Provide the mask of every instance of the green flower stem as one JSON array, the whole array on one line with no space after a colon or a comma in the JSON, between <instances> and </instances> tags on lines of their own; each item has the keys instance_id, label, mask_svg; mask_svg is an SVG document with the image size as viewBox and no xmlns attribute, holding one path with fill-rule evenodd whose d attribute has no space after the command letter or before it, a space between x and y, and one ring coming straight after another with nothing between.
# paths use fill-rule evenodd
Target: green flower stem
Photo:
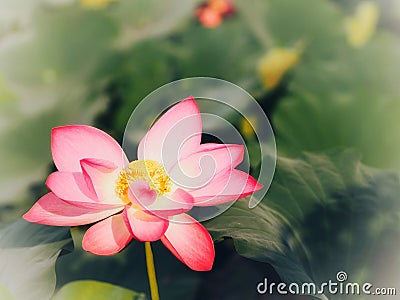
<instances>
[{"instance_id":1,"label":"green flower stem","mask_svg":"<svg viewBox=\"0 0 400 300\"><path fill-rule=\"evenodd\" d=\"M154 300L160 300L159 296L157 280L155 270L153 255L150 242L145 242L145 246L146 260L147 270L150 287L151 295L151 299Z\"/></svg>"}]
</instances>

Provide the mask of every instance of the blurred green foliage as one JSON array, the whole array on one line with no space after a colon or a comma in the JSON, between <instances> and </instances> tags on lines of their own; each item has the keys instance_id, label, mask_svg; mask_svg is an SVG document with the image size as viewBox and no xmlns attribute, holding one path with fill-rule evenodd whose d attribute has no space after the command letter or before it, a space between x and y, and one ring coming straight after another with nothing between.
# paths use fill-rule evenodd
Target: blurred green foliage
<instances>
[{"instance_id":1,"label":"blurred green foliage","mask_svg":"<svg viewBox=\"0 0 400 300\"><path fill-rule=\"evenodd\" d=\"M4 300L25 300L50 299L56 287L56 280L55 267L56 261L59 255L73 251L73 244L68 227L60 227L56 228L30 223L23 220L19 220L8 224L0 224L0 283L0 294ZM7 298L3 293L9 293L13 295L13 298Z\"/></svg>"},{"instance_id":2,"label":"blurred green foliage","mask_svg":"<svg viewBox=\"0 0 400 300\"><path fill-rule=\"evenodd\" d=\"M116 286L110 284L87 280L84 281L78 281L70 283L66 285L61 289L57 293L53 298L55 300L83 299L88 300L107 300L111 299L130 300L144 300L146 295L136 293L127 289Z\"/></svg>"},{"instance_id":3,"label":"blurred green foliage","mask_svg":"<svg viewBox=\"0 0 400 300\"><path fill-rule=\"evenodd\" d=\"M257 299L256 284L266 276L275 280L320 282L335 275L336 268L344 268L352 278L390 282L389 261L398 261L398 224L399 210L396 200L400 162L400 141L397 135L400 117L400 87L397 74L400 66L400 8L397 0L377 0L380 18L376 32L362 48L353 48L347 41L344 21L354 13L359 0L298 0L234 1L237 13L213 29L205 28L195 19L194 10L202 1L115 0L103 7L85 7L79 0L42 0L38 1L0 0L0 174L0 220L4 222L18 219L45 191L45 176L53 169L50 150L50 132L52 127L74 123L92 124L108 132L120 141L131 112L146 95L162 85L177 79L193 76L208 76L228 80L244 88L256 98L271 120L276 134L279 159L277 175L270 192L259 207L249 211L245 202L239 202L224 215L207 224L216 236L233 236L238 253L262 263L239 257L230 239L216 244L217 254L214 271L204 274L191 272L158 243L154 247L161 295L165 299ZM73 233L76 248L73 253L60 258L57 263L58 288L71 281L90 279L106 282L148 294L142 245L136 242L114 257L97 257L86 253L79 247L83 231L77 228ZM257 71L258 62L271 48L296 46L302 49L299 63L285 75L279 86L272 90L265 89ZM255 172L259 163L257 139L247 136L248 147L255 157L251 165ZM253 220L250 233L245 235L247 220ZM331 150L339 147L345 149L337 152ZM244 229L232 225L243 223ZM346 148L359 152L360 157ZM347 254L338 258L338 252Z\"/></svg>"},{"instance_id":4,"label":"blurred green foliage","mask_svg":"<svg viewBox=\"0 0 400 300\"><path fill-rule=\"evenodd\" d=\"M398 197L400 190L400 177L398 173L390 171L378 171L360 164L359 156L352 151L338 150L323 155L307 154L298 159L279 158L274 181L264 201L253 210L249 210L246 201L239 201L229 210L220 216L206 223L206 228L212 232L215 238L226 236L233 237L238 252L247 257L272 264L284 281L289 283L296 282L300 285L304 283L314 282L319 285L331 279L335 279L338 271L345 270L349 276L349 282L373 282L375 286L384 285L398 287L399 267L397 250L400 245L400 204ZM368 296L353 295L355 297L337 295L334 299L363 299Z\"/></svg>"}]
</instances>

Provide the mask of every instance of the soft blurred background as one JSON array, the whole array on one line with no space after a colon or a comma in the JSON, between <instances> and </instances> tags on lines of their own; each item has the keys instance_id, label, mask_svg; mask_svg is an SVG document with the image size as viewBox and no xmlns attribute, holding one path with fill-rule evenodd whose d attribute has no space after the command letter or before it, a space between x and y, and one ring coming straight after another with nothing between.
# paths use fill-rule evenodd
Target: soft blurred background
<instances>
[{"instance_id":1,"label":"soft blurred background","mask_svg":"<svg viewBox=\"0 0 400 300\"><path fill-rule=\"evenodd\" d=\"M18 299L45 299L27 295L53 278L55 264L57 289L75 280L98 280L149 295L142 244L134 242L123 252L112 257L97 257L81 250L82 229L72 228L75 250L55 261L60 249L66 254L65 232L36 235L34 231L20 243L17 235L28 235L18 220L40 196L46 193L45 181L47 174L54 170L50 150L51 127L76 123L93 125L107 132L121 143L126 124L133 109L146 95L162 85L184 77L205 76L228 80L247 90L259 103L269 117L275 132L279 165L270 191L257 209L249 210L244 202L237 204L225 214L205 224L216 239L216 261L212 272L195 273L182 264L160 244L153 245L162 299L278 299L278 296L257 295L256 286L259 281L314 282L319 283L335 278L337 271L345 270L353 282L370 282L379 287L397 287L400 295L400 182L399 178L400 164L400 0L359 1L355 0L242 0L233 1L162 0L0 0L0 223L0 245L5 249L0 258L0 279L11 276L5 270L14 269L16 275L32 268L33 276L22 279L20 286L8 286L8 290L27 289ZM257 148L257 141L248 120L230 119L244 136L252 158L252 149ZM37 245L46 243L55 247L54 253L37 252ZM80 294L64 299L103 299L83 297L82 292L96 287L82 285ZM43 272L43 264L36 270L34 266L42 257L51 271ZM251 166L256 173L259 163L256 149ZM350 296L335 295L331 299L350 299ZM26 259L26 264L15 264L13 260ZM384 299L400 299L394 295ZM282 299L303 299L287 296Z\"/></svg>"}]
</instances>

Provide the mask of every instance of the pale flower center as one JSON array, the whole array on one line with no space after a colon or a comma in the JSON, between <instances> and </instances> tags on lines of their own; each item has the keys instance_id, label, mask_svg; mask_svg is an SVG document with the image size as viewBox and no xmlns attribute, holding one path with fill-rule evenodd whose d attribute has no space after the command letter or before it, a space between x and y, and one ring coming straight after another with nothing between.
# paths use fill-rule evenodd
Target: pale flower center
<instances>
[{"instance_id":1,"label":"pale flower center","mask_svg":"<svg viewBox=\"0 0 400 300\"><path fill-rule=\"evenodd\" d=\"M136 181L146 181L149 185L152 190L156 191L158 195L161 195L170 192L172 183L165 171L162 164L156 161L150 160L136 160L131 162L130 162L126 168L120 172L120 174L116 182L115 193L120 197L123 202L129 203L128 192L129 184Z\"/></svg>"}]
</instances>

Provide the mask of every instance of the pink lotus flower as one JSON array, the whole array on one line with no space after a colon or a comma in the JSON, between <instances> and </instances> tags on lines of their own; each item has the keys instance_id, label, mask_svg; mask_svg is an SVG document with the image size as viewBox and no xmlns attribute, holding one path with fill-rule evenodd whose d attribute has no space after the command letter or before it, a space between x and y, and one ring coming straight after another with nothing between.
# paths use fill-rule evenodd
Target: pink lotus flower
<instances>
[{"instance_id":1,"label":"pink lotus flower","mask_svg":"<svg viewBox=\"0 0 400 300\"><path fill-rule=\"evenodd\" d=\"M51 191L38 200L23 217L28 221L42 224L60 226L76 226L97 222L86 231L82 244L86 251L99 255L112 255L122 250L134 238L140 241L155 241L161 239L162 243L180 260L193 270L211 270L215 255L213 241L207 230L193 218L185 213L195 206L209 206L229 202L253 193L263 187L247 173L234 169L242 161L244 149L242 145L200 144L202 128L201 117L195 100L191 97L173 106L155 123L139 144L138 159L129 163L122 149L115 140L104 132L90 126L76 125L53 128L51 142L52 156L58 171L50 174L45 184ZM212 158L212 176L204 176L206 169L200 160L206 157ZM179 178L186 182L180 185Z\"/></svg>"},{"instance_id":2,"label":"pink lotus flower","mask_svg":"<svg viewBox=\"0 0 400 300\"><path fill-rule=\"evenodd\" d=\"M198 8L195 12L197 19L206 27L213 28L218 27L222 23L223 19L233 15L235 12L235 8L231 0L209 0Z\"/></svg>"}]
</instances>

